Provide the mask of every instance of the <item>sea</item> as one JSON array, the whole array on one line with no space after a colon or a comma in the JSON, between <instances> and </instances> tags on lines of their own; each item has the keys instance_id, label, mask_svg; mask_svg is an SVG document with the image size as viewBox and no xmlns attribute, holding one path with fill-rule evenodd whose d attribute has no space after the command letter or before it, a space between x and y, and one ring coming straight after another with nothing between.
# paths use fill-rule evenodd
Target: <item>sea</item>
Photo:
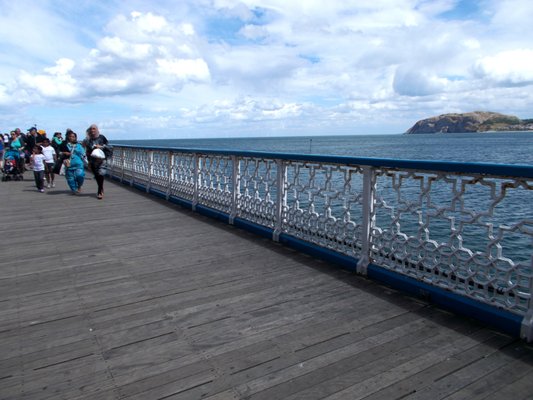
<instances>
[{"instance_id":1,"label":"sea","mask_svg":"<svg viewBox=\"0 0 533 400\"><path fill-rule=\"evenodd\" d=\"M403 134L385 135L310 136L276 137L230 138L191 139L113 140L113 144L123 144L145 146L172 147L194 149L209 149L240 150L285 153L331 155L400 159L491 163L533 165L533 132L487 132L483 133L430 134L407 135Z\"/></svg>"}]
</instances>

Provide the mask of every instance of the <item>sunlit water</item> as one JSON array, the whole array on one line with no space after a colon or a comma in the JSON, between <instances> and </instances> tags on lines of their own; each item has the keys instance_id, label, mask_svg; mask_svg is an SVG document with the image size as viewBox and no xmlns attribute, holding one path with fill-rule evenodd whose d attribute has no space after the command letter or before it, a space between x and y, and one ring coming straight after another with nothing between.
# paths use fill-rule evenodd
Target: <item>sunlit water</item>
<instances>
[{"instance_id":1,"label":"sunlit water","mask_svg":"<svg viewBox=\"0 0 533 400\"><path fill-rule=\"evenodd\" d=\"M292 137L250 138L196 139L126 140L118 140L113 142L133 145L241 150L272 152L334 155L402 159L434 160L533 165L533 132L507 132L505 133L482 133L403 135L368 135L346 136Z\"/></svg>"}]
</instances>

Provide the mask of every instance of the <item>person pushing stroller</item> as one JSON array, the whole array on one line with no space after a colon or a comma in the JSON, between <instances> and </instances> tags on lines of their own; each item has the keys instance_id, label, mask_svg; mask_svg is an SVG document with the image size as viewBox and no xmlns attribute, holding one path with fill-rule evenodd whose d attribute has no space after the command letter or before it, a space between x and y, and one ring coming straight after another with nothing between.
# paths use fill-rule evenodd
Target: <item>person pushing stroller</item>
<instances>
[{"instance_id":1,"label":"person pushing stroller","mask_svg":"<svg viewBox=\"0 0 533 400\"><path fill-rule=\"evenodd\" d=\"M20 154L19 149L7 148L4 154L4 164L2 170L3 175L2 177L2 181L7 181L11 180L18 181L23 180L24 164L24 158Z\"/></svg>"}]
</instances>

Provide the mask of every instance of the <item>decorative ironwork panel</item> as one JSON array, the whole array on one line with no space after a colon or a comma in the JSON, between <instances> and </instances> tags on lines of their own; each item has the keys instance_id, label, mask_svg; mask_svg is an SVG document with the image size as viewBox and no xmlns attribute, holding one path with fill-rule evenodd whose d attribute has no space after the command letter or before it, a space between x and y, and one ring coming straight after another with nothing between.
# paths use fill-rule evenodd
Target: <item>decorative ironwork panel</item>
<instances>
[{"instance_id":1,"label":"decorative ironwork panel","mask_svg":"<svg viewBox=\"0 0 533 400\"><path fill-rule=\"evenodd\" d=\"M111 159L107 161L108 167L108 171L110 175L120 176L122 173L122 159L126 150L125 148L119 147L115 147L114 150L114 155Z\"/></svg>"},{"instance_id":2,"label":"decorative ironwork panel","mask_svg":"<svg viewBox=\"0 0 533 400\"><path fill-rule=\"evenodd\" d=\"M196 167L194 154L188 153L180 153L176 152L169 173L171 174L170 183L170 195L182 198L187 200L192 201L194 197L195 185L195 171Z\"/></svg>"},{"instance_id":3,"label":"decorative ironwork panel","mask_svg":"<svg viewBox=\"0 0 533 400\"><path fill-rule=\"evenodd\" d=\"M133 157L133 165L134 181L138 183L143 185L147 185L149 181L150 165L150 156L151 152L148 150L139 149L134 152Z\"/></svg>"},{"instance_id":4,"label":"decorative ironwork panel","mask_svg":"<svg viewBox=\"0 0 533 400\"><path fill-rule=\"evenodd\" d=\"M151 187L156 188L161 191L166 191L168 185L169 169L169 161L170 153L163 151L153 151L151 164L150 183Z\"/></svg>"},{"instance_id":5,"label":"decorative ironwork panel","mask_svg":"<svg viewBox=\"0 0 533 400\"><path fill-rule=\"evenodd\" d=\"M123 164L123 179L127 181L131 182L133 178L134 164L134 159L135 161L134 155L136 150L134 149L125 148L124 150L122 162Z\"/></svg>"},{"instance_id":6,"label":"decorative ironwork panel","mask_svg":"<svg viewBox=\"0 0 533 400\"><path fill-rule=\"evenodd\" d=\"M237 215L242 218L248 220L257 224L273 228L277 220L276 209L276 202L278 191L278 184L277 180L278 166L275 160L262 158L251 158L247 157L241 159L239 167L238 181L237 208L238 208Z\"/></svg>"},{"instance_id":7,"label":"decorative ironwork panel","mask_svg":"<svg viewBox=\"0 0 533 400\"><path fill-rule=\"evenodd\" d=\"M230 213L232 206L232 185L233 165L231 157L227 156L209 155L199 155L198 186L198 203L223 212Z\"/></svg>"},{"instance_id":8,"label":"decorative ironwork panel","mask_svg":"<svg viewBox=\"0 0 533 400\"><path fill-rule=\"evenodd\" d=\"M326 248L331 249L350 256L359 257L362 245L361 232L362 208L362 168L357 166L292 161L287 163L287 175L285 184L286 202L283 207L282 230L287 233Z\"/></svg>"},{"instance_id":9,"label":"decorative ironwork panel","mask_svg":"<svg viewBox=\"0 0 533 400\"><path fill-rule=\"evenodd\" d=\"M533 180L477 175L463 175L441 172L399 171L383 168L376 171L378 185L375 200L375 224L371 234L371 257L376 264L424 282L439 286L465 296L523 314L528 308L532 288L531 249L533 234Z\"/></svg>"}]
</instances>

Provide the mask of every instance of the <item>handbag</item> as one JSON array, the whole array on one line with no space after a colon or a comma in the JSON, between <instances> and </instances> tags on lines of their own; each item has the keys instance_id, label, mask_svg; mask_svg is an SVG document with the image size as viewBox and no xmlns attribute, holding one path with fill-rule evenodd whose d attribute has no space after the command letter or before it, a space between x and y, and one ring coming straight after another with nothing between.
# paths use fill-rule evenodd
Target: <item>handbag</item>
<instances>
[{"instance_id":1,"label":"handbag","mask_svg":"<svg viewBox=\"0 0 533 400\"><path fill-rule=\"evenodd\" d=\"M105 159L106 157L106 156L103 150L99 148L94 148L96 149L93 149L90 155L91 157L99 159Z\"/></svg>"},{"instance_id":2,"label":"handbag","mask_svg":"<svg viewBox=\"0 0 533 400\"><path fill-rule=\"evenodd\" d=\"M76 146L75 146L71 149L70 154L71 155L67 158L63 160L63 165L66 167L64 168L69 168L71 165L71 159L73 155L75 150L76 150Z\"/></svg>"}]
</instances>

